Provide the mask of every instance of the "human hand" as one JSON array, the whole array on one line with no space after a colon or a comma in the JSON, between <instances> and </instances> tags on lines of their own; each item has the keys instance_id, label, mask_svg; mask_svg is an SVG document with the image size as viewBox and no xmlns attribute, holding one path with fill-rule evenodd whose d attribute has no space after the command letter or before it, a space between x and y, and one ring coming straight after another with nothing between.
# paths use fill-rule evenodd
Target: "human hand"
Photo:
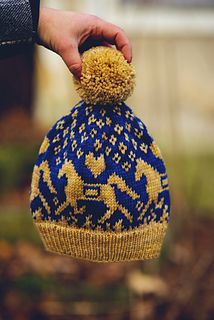
<instances>
[{"instance_id":1,"label":"human hand","mask_svg":"<svg viewBox=\"0 0 214 320\"><path fill-rule=\"evenodd\" d=\"M126 35L122 29L95 16L87 14L78 13L70 11L65 11L47 8L41 8L38 29L38 36L39 38L38 43L55 52L61 56L70 71L78 78L81 76L81 60L79 50L84 50L84 47L88 42L93 43L98 43L101 45L116 45L117 49L121 51L128 62L131 62L132 58L132 52L131 45Z\"/></svg>"}]
</instances>

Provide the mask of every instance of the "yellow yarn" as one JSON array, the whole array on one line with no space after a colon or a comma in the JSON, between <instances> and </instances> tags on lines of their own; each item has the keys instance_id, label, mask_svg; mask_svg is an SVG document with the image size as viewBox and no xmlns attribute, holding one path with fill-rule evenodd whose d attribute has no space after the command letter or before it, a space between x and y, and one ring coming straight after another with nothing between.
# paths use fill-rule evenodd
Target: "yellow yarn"
<instances>
[{"instance_id":1,"label":"yellow yarn","mask_svg":"<svg viewBox=\"0 0 214 320\"><path fill-rule=\"evenodd\" d=\"M87 103L94 104L102 104L104 105L124 101L132 94L135 84L135 71L133 65L127 62L121 52L115 49L107 47L99 46L100 47L95 47L83 53L82 58L82 74L80 80L76 79L74 81L77 91L82 99Z\"/></svg>"}]
</instances>

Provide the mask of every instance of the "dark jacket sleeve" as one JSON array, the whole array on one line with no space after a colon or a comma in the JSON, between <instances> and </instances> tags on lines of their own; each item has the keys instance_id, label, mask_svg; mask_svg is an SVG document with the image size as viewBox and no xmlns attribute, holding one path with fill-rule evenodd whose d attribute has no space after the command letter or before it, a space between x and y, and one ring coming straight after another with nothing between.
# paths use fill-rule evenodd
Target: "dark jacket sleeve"
<instances>
[{"instance_id":1,"label":"dark jacket sleeve","mask_svg":"<svg viewBox=\"0 0 214 320\"><path fill-rule=\"evenodd\" d=\"M39 0L0 0L0 57L9 55L23 50L27 47L35 42L37 30L39 14Z\"/></svg>"}]
</instances>

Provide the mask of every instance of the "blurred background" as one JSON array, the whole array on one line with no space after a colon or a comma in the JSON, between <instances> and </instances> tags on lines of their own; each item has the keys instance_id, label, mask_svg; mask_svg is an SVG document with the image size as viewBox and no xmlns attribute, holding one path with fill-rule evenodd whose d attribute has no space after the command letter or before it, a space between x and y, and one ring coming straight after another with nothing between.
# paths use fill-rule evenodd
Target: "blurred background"
<instances>
[{"instance_id":1,"label":"blurred background","mask_svg":"<svg viewBox=\"0 0 214 320\"><path fill-rule=\"evenodd\" d=\"M214 89L214 0L109 0L59 1L49 0L42 3L48 6L91 13L95 14L124 28L133 44L134 62L137 72L137 85L133 95L128 102L135 112L145 123L161 149L167 166L171 191L172 208L169 226L160 258L152 261L103 264L84 262L52 254L45 252L38 235L33 225L29 209L29 195L32 170L41 143L46 133L58 118L67 113L79 99L74 90L71 75L59 57L46 49L38 47L21 55L0 61L0 320L98 319L125 320L171 320L175 319L201 320L214 319L214 276L212 272L214 257L213 245L214 237Z\"/></svg>"}]
</instances>

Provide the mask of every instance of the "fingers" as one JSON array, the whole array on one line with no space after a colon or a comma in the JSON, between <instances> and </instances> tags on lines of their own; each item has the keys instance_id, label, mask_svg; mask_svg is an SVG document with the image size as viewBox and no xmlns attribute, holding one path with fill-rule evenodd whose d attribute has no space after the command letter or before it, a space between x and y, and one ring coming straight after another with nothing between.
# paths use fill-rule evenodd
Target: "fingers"
<instances>
[{"instance_id":1,"label":"fingers","mask_svg":"<svg viewBox=\"0 0 214 320\"><path fill-rule=\"evenodd\" d=\"M64 50L60 52L60 55L70 71L76 78L80 78L81 77L82 63L80 55L80 53L82 53L86 50L87 50L91 47L97 45L101 45L111 47L111 45L105 41L99 42L100 43L96 42L92 42L90 46L88 47L86 47L83 45L80 50L79 50L77 46L73 45L74 46L70 46Z\"/></svg>"},{"instance_id":2,"label":"fingers","mask_svg":"<svg viewBox=\"0 0 214 320\"><path fill-rule=\"evenodd\" d=\"M85 17L85 26L83 22L82 22L83 26L80 30L77 28L72 29L69 33L70 37L66 36L66 41L63 41L63 45L61 46L61 50L56 50L61 56L67 66L71 72L75 77L79 78L81 77L82 65L80 54L81 53L93 46L99 45L103 45L108 46L115 45L117 49L121 51L127 61L130 62L132 61L132 48L129 40L124 31L120 28L113 24L107 22L97 17L88 15L88 22ZM84 19L81 17L82 20Z\"/></svg>"},{"instance_id":3,"label":"fingers","mask_svg":"<svg viewBox=\"0 0 214 320\"><path fill-rule=\"evenodd\" d=\"M66 48L64 51L60 52L60 54L63 60L67 66L70 71L76 78L80 78L81 76L82 63L78 49L78 47L74 45Z\"/></svg>"},{"instance_id":4,"label":"fingers","mask_svg":"<svg viewBox=\"0 0 214 320\"><path fill-rule=\"evenodd\" d=\"M106 23L105 21L102 21L100 26L101 30L100 30L96 28L96 32L100 32L103 38L103 39L112 44L116 45L117 49L121 51L128 62L132 62L132 48L129 40L124 31L118 27L110 23ZM94 35L98 37L98 34Z\"/></svg>"},{"instance_id":5,"label":"fingers","mask_svg":"<svg viewBox=\"0 0 214 320\"><path fill-rule=\"evenodd\" d=\"M117 49L121 51L128 62L131 62L132 60L132 48L130 43L128 39L122 31L120 33L119 31L115 37L115 42Z\"/></svg>"}]
</instances>

